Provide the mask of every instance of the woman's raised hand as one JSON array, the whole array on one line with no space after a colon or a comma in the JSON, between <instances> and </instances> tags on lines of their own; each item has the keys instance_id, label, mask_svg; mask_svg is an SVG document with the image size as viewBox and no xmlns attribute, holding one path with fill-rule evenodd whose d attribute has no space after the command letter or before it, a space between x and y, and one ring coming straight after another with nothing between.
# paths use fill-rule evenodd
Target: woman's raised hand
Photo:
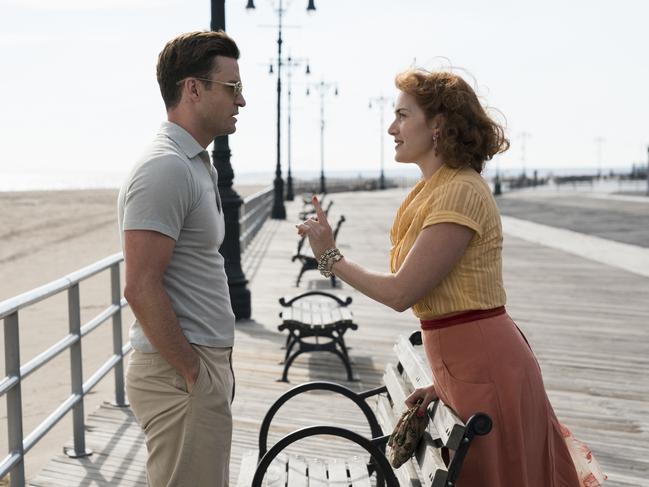
<instances>
[{"instance_id":1,"label":"woman's raised hand","mask_svg":"<svg viewBox=\"0 0 649 487\"><path fill-rule=\"evenodd\" d=\"M434 384L426 387L416 389L411 395L406 398L405 403L409 409L417 405L418 402L421 401L417 414L419 417L424 415L429 404L434 400L438 398L435 389Z\"/></svg>"},{"instance_id":2,"label":"woman's raised hand","mask_svg":"<svg viewBox=\"0 0 649 487\"><path fill-rule=\"evenodd\" d=\"M327 218L316 196L312 196L312 201L316 211L316 218L311 218L296 226L300 236L307 236L315 257L319 259L326 250L335 247L335 243L332 230L327 220Z\"/></svg>"}]
</instances>

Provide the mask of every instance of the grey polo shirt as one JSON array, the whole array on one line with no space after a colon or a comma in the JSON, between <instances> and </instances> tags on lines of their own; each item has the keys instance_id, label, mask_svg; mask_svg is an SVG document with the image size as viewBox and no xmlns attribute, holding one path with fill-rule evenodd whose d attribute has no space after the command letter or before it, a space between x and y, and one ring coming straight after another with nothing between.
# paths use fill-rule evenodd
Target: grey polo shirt
<instances>
[{"instance_id":1,"label":"grey polo shirt","mask_svg":"<svg viewBox=\"0 0 649 487\"><path fill-rule=\"evenodd\" d=\"M214 347L232 347L234 339L234 316L231 306L223 258L218 250L224 238L225 226L217 184L217 175L207 152L186 130L171 122L164 122L153 142L131 172L120 191L118 199L118 219L122 244L125 230L152 230L173 238L176 242L170 262L164 274L163 283L184 334L190 343ZM144 352L155 352L154 348L144 334L137 319L130 328L130 340L135 349Z\"/></svg>"}]
</instances>

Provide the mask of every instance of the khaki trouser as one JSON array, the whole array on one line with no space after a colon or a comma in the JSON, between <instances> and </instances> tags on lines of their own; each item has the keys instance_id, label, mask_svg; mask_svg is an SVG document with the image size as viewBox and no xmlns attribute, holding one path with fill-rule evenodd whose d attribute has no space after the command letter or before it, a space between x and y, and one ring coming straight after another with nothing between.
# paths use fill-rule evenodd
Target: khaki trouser
<instances>
[{"instance_id":1,"label":"khaki trouser","mask_svg":"<svg viewBox=\"0 0 649 487\"><path fill-rule=\"evenodd\" d=\"M187 393L185 379L159 354L134 351L129 361L126 386L127 394L134 414L145 434L148 453L147 466L147 479L150 487L229 487L229 467L232 431L232 419L230 406L234 393L234 378L231 366L232 348L216 348L193 345L200 358L199 373L191 393Z\"/></svg>"}]
</instances>

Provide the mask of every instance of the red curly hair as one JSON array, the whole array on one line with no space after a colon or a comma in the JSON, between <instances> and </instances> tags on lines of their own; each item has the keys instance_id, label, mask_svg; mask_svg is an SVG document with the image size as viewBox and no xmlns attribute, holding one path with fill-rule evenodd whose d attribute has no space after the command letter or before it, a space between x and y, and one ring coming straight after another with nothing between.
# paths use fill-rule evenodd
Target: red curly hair
<instances>
[{"instance_id":1,"label":"red curly hair","mask_svg":"<svg viewBox=\"0 0 649 487\"><path fill-rule=\"evenodd\" d=\"M492 119L484 109L471 86L458 75L445 71L431 72L421 69L411 69L396 75L395 84L398 89L414 97L417 103L423 110L429 120L439 114L443 114L444 122L436 151L443 157L447 165L454 168L469 166L481 173L487 161L492 159L494 155L504 152L510 147L509 140L505 136L503 127Z\"/></svg>"}]
</instances>

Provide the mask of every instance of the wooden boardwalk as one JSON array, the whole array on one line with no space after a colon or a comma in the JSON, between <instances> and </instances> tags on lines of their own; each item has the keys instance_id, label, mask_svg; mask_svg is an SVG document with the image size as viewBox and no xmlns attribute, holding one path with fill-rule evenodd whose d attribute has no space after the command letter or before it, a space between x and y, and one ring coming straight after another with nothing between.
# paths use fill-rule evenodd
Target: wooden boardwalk
<instances>
[{"instance_id":1,"label":"wooden boardwalk","mask_svg":"<svg viewBox=\"0 0 649 487\"><path fill-rule=\"evenodd\" d=\"M559 418L592 448L609 476L608 487L649 486L649 282L647 278L514 238L506 237L504 260L509 312L527 335L539 359L550 397ZM359 391L378 385L385 363L390 360L396 335L406 334L417 328L417 322L410 312L398 313L375 303L345 286L335 292L355 298L352 307L359 330L348 334L357 382L346 383L344 369L338 359L331 354L302 355L293 365L289 373L290 384L275 381L281 376L284 336L277 332L279 306L276 299L299 292L293 285L299 264L289 262L296 246L294 222L300 207L297 202L287 205L287 222L268 221L244 257L244 266L253 298L253 320L237 324L234 362L238 390L233 406L234 428L230 482L235 485L243 452L256 446L257 434L264 414L278 395L295 384L314 379L335 380ZM35 486L145 486L143 438L129 410L103 406L88 417L87 445L96 453L85 459L73 460L59 454L29 484ZM347 219L339 234L339 247L350 259L376 270L387 270L388 234L391 219L404 193L398 189L383 192L334 194L331 219L335 221L342 212ZM270 443L298 427L334 421L367 435L368 430L350 401L312 392L280 410L271 430ZM344 443L322 438L297 443L292 450L306 456L319 448L332 456L362 454ZM301 289L325 287L328 282L313 272L305 274Z\"/></svg>"}]
</instances>

